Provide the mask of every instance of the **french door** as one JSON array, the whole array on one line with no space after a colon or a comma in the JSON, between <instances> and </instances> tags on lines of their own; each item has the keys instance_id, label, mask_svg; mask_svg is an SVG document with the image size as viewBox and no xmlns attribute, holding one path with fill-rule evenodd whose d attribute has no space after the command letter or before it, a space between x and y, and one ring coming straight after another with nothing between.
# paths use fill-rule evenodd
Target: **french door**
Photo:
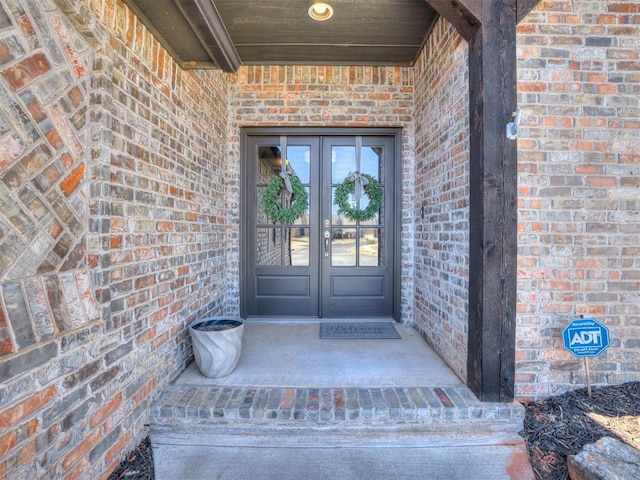
<instances>
[{"instance_id":1,"label":"french door","mask_svg":"<svg viewBox=\"0 0 640 480\"><path fill-rule=\"evenodd\" d=\"M244 187L241 212L242 232L242 275L241 302L243 316L293 317L390 317L394 315L394 259L396 238L394 209L395 135L306 135L302 134L274 135L248 134L244 140L243 163ZM300 195L292 195L284 185L274 198L274 177L283 178L283 171L289 178L289 188L294 175L307 193L308 205L303 211ZM274 203L279 211L295 210L298 218L278 219L272 212ZM336 201L336 190L342 191L342 203ZM371 202L379 203L379 208L368 208Z\"/></svg>"}]
</instances>

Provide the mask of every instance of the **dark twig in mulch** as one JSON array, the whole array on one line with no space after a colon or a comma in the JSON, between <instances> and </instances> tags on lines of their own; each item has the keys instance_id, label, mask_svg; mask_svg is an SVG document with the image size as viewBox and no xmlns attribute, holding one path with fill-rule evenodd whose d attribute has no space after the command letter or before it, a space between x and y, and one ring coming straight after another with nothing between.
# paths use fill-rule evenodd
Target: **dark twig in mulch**
<instances>
[{"instance_id":1,"label":"dark twig in mulch","mask_svg":"<svg viewBox=\"0 0 640 480\"><path fill-rule=\"evenodd\" d=\"M622 417L630 417L626 425L633 439L640 437L640 425L637 418L640 414L640 381L620 385L594 388L590 399L585 388L541 401L525 404L526 413L522 435L527 438L532 465L537 479L544 480L568 480L567 456L577 454L585 444L593 443L604 436L614 437L629 444L629 437L623 439L607 428L588 416L588 414L595 414L616 420Z\"/></svg>"},{"instance_id":2,"label":"dark twig in mulch","mask_svg":"<svg viewBox=\"0 0 640 480\"><path fill-rule=\"evenodd\" d=\"M151 444L147 436L120 464L108 478L108 480L154 480L154 469Z\"/></svg>"}]
</instances>

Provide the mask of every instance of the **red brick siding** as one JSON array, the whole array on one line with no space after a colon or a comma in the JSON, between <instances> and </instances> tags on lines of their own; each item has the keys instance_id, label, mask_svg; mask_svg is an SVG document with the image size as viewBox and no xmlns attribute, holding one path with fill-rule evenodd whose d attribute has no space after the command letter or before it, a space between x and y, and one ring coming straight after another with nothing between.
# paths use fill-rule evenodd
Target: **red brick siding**
<instances>
[{"instance_id":1,"label":"red brick siding","mask_svg":"<svg viewBox=\"0 0 640 480\"><path fill-rule=\"evenodd\" d=\"M414 325L461 379L466 377L468 305L468 250L469 154L467 45L448 22L440 18L415 66L415 204L411 212L415 222L414 312Z\"/></svg>"},{"instance_id":2,"label":"red brick siding","mask_svg":"<svg viewBox=\"0 0 640 480\"><path fill-rule=\"evenodd\" d=\"M37 2L20 0L0 3L0 101L0 442L0 478L102 478L117 465L120 455L135 445L145 433L149 406L154 394L184 367L191 354L185 326L198 315L225 312L228 203L226 176L227 77L219 72L185 72L180 69L121 1L109 0Z\"/></svg>"},{"instance_id":3,"label":"red brick siding","mask_svg":"<svg viewBox=\"0 0 640 480\"><path fill-rule=\"evenodd\" d=\"M442 20L415 68L367 67L243 67L237 75L182 71L120 0L53 0L55 4L20 0L0 4L0 19L5 19L0 42L0 338L0 478L103 478L117 465L118 457L141 439L152 395L182 369L190 354L185 327L196 315L238 312L239 127L244 126L395 126L403 128L402 317L414 323L463 379L465 372L466 348L468 131L465 45ZM517 394L532 398L583 385L582 366L560 346L560 329L576 314L594 315L610 327L613 346L591 366L596 384L639 379L639 216L639 14L634 2L594 0L589 2L543 2L519 28L519 102L524 111L519 144L520 157Z\"/></svg>"},{"instance_id":4,"label":"red brick siding","mask_svg":"<svg viewBox=\"0 0 640 480\"><path fill-rule=\"evenodd\" d=\"M238 73L232 76L230 88L230 148L230 176L237 182L239 178L239 143L240 127L253 126L401 127L403 131L402 148L402 164L403 212L411 211L413 164L413 72L412 68L389 67L342 66L242 66ZM411 321L412 307L410 236L413 221L406 213L403 218L403 240L402 297L401 301L403 321ZM229 266L235 283L230 288L230 292L238 291L239 269L237 252ZM233 238L237 237L237 224L231 224ZM228 193L237 199L239 190L235 188ZM240 212L236 209L231 212L232 218L238 218Z\"/></svg>"},{"instance_id":5,"label":"red brick siding","mask_svg":"<svg viewBox=\"0 0 640 480\"><path fill-rule=\"evenodd\" d=\"M526 17L518 29L518 102L523 111L519 148L519 231L516 393L520 398L542 397L585 385L583 362L562 348L561 330L572 319L582 315L595 318L609 327L612 347L591 361L591 379L594 384L611 384L640 379L640 175L640 14L637 2L596 0L585 2L544 2Z\"/></svg>"}]
</instances>

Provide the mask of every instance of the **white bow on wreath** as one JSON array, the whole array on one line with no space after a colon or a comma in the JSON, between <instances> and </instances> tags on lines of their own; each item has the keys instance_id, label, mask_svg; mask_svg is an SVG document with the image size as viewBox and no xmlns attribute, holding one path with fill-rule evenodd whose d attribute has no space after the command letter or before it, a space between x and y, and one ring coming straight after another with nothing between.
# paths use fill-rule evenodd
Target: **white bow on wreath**
<instances>
[{"instance_id":1,"label":"white bow on wreath","mask_svg":"<svg viewBox=\"0 0 640 480\"><path fill-rule=\"evenodd\" d=\"M280 176L284 181L285 187L289 193L293 193L293 189L291 181L290 176L296 176L296 175L295 171L291 168L287 161L286 163L285 161L285 167L281 173L279 174Z\"/></svg>"},{"instance_id":2,"label":"white bow on wreath","mask_svg":"<svg viewBox=\"0 0 640 480\"><path fill-rule=\"evenodd\" d=\"M360 200L364 191L364 187L369 184L369 179L365 176L359 172L354 172L347 176L347 180L350 182L354 182L354 193L356 205L360 206Z\"/></svg>"}]
</instances>

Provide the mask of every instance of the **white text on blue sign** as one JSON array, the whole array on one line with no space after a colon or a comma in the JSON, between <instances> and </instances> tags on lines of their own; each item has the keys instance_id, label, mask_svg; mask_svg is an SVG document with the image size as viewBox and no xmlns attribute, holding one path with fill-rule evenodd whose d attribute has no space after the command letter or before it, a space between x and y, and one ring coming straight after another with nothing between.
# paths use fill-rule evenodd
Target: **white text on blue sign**
<instances>
[{"instance_id":1,"label":"white text on blue sign","mask_svg":"<svg viewBox=\"0 0 640 480\"><path fill-rule=\"evenodd\" d=\"M564 347L577 357L597 356L609 346L609 333L607 328L595 320L596 319L576 319L571 322L564 329L562 333Z\"/></svg>"}]
</instances>

